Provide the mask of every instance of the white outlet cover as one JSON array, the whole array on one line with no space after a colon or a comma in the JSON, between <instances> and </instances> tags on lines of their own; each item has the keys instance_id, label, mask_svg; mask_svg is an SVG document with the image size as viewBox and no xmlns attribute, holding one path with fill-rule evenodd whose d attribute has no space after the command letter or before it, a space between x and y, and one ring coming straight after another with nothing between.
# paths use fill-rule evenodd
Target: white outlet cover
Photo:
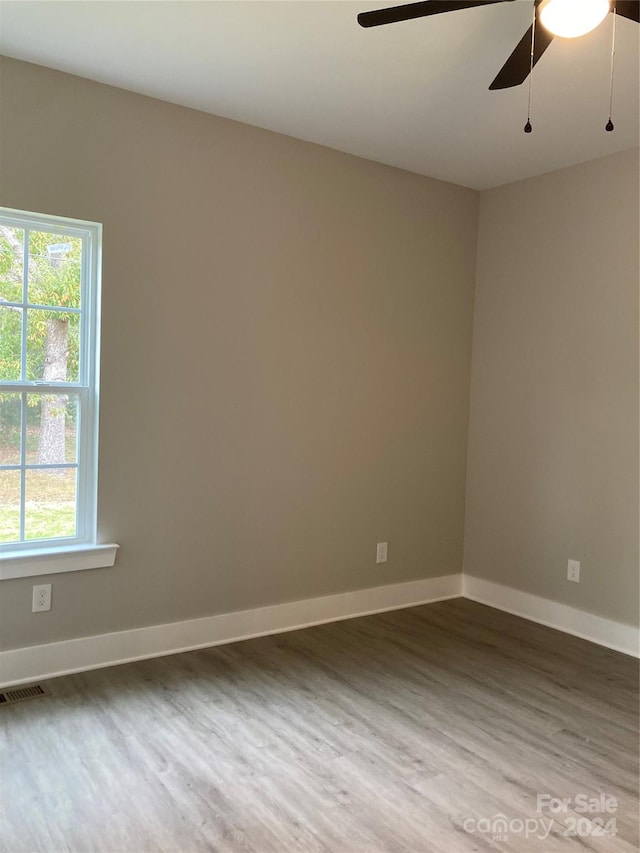
<instances>
[{"instance_id":1,"label":"white outlet cover","mask_svg":"<svg viewBox=\"0 0 640 853\"><path fill-rule=\"evenodd\" d=\"M384 542L377 544L376 563L383 563L387 561L387 555L388 543Z\"/></svg>"},{"instance_id":2,"label":"white outlet cover","mask_svg":"<svg viewBox=\"0 0 640 853\"><path fill-rule=\"evenodd\" d=\"M567 577L568 580L573 582L580 583L580 562L576 560L572 560L568 560Z\"/></svg>"},{"instance_id":3,"label":"white outlet cover","mask_svg":"<svg viewBox=\"0 0 640 853\"><path fill-rule=\"evenodd\" d=\"M51 607L51 584L33 585L32 604L32 612L39 612L50 611Z\"/></svg>"}]
</instances>

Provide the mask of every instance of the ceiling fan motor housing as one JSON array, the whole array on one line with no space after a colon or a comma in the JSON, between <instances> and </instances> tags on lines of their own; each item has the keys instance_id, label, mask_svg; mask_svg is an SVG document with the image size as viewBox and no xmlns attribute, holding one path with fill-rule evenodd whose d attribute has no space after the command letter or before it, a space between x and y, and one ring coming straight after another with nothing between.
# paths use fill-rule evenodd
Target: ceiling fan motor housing
<instances>
[{"instance_id":1,"label":"ceiling fan motor housing","mask_svg":"<svg viewBox=\"0 0 640 853\"><path fill-rule=\"evenodd\" d=\"M611 10L610 0L540 0L537 9L537 13L543 26L555 36L563 38L574 38L583 36L597 27Z\"/></svg>"}]
</instances>

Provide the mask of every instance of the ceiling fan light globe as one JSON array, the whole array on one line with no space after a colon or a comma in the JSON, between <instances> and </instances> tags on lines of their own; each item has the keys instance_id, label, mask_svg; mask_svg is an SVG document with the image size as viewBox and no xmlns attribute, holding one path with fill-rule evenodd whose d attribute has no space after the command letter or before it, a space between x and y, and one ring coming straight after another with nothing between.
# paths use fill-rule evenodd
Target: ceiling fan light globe
<instances>
[{"instance_id":1,"label":"ceiling fan light globe","mask_svg":"<svg viewBox=\"0 0 640 853\"><path fill-rule=\"evenodd\" d=\"M555 36L566 38L574 38L582 36L596 28L604 19L611 8L610 0L542 0L539 9L539 18L542 25Z\"/></svg>"}]
</instances>

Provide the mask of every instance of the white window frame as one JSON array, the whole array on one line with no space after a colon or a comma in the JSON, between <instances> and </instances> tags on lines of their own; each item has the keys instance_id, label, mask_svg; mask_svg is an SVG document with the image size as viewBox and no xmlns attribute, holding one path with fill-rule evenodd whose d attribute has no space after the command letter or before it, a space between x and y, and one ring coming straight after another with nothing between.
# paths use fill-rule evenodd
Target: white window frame
<instances>
[{"instance_id":1,"label":"white window frame","mask_svg":"<svg viewBox=\"0 0 640 853\"><path fill-rule=\"evenodd\" d=\"M23 310L22 363L26 363L26 325L28 298L28 231L33 230L82 239L81 271L79 375L74 382L0 381L0 391L7 393L59 393L63 388L78 396L78 437L76 501L76 536L70 537L0 544L0 579L113 566L118 545L97 543L98 420L99 394L100 298L102 226L98 223L27 212L0 207L0 219L3 224L24 230L23 290L21 303L4 303ZM22 481L21 496L21 530L23 526L25 494L24 489L26 469L22 455L20 467ZM26 423L25 396L22 400L22 445L24 449Z\"/></svg>"}]
</instances>

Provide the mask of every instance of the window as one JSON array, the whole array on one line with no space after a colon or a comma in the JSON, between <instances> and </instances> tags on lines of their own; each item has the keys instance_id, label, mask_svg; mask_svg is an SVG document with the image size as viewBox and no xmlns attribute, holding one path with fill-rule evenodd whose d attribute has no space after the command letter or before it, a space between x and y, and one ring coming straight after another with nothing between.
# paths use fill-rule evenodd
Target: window
<instances>
[{"instance_id":1,"label":"window","mask_svg":"<svg viewBox=\"0 0 640 853\"><path fill-rule=\"evenodd\" d=\"M0 523L1 577L10 577L114 564L116 546L96 546L99 301L101 226L97 224L0 208Z\"/></svg>"}]
</instances>

